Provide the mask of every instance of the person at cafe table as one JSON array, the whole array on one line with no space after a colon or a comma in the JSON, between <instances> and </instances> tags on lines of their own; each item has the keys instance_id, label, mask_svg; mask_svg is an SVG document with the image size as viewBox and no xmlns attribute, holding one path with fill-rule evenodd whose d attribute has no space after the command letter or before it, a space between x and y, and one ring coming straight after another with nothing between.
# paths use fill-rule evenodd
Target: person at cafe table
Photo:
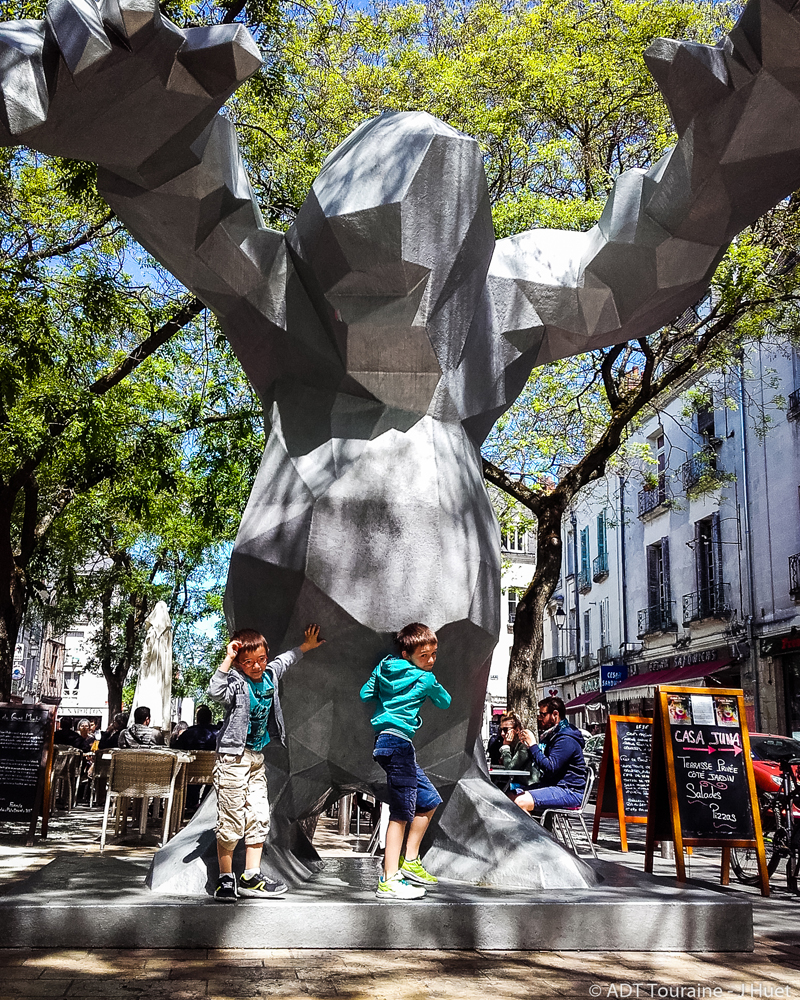
<instances>
[{"instance_id":1,"label":"person at cafe table","mask_svg":"<svg viewBox=\"0 0 800 1000\"><path fill-rule=\"evenodd\" d=\"M537 782L521 790L513 801L526 812L539 814L550 808L580 808L586 781L586 767L583 754L584 738L580 731L567 721L563 699L556 697L550 697L540 701L537 722L539 737L538 743L530 730L523 730L519 739L529 747L532 766L538 770L540 776Z\"/></svg>"},{"instance_id":2,"label":"person at cafe table","mask_svg":"<svg viewBox=\"0 0 800 1000\"><path fill-rule=\"evenodd\" d=\"M120 733L118 744L119 749L144 749L163 746L164 742L163 735L159 729L150 726L150 707L140 706L134 712L134 723Z\"/></svg>"}]
</instances>

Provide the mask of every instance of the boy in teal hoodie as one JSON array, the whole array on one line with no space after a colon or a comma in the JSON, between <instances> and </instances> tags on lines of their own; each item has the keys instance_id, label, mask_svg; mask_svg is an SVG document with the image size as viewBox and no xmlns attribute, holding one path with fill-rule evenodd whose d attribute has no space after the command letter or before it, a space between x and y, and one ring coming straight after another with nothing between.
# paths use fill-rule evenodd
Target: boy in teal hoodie
<instances>
[{"instance_id":1,"label":"boy in teal hoodie","mask_svg":"<svg viewBox=\"0 0 800 1000\"><path fill-rule=\"evenodd\" d=\"M424 772L417 764L412 739L421 722L418 711L427 697L442 710L450 705L451 697L431 672L437 656L438 641L434 632L422 623L411 623L395 636L401 657L388 656L379 663L359 693L362 700L378 699L378 706L370 719L376 735L373 757L386 772L390 814L384 858L384 873L379 882L375 897L388 900L418 899L425 896L425 887L437 884L437 879L425 870L418 857L421 840L435 811L442 799ZM400 855L407 832L406 856Z\"/></svg>"}]
</instances>

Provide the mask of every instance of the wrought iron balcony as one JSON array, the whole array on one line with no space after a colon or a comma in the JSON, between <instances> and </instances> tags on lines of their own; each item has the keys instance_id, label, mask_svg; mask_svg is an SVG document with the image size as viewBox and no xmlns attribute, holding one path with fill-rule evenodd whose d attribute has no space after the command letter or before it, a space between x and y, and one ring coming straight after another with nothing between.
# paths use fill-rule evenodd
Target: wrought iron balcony
<instances>
[{"instance_id":1,"label":"wrought iron balcony","mask_svg":"<svg viewBox=\"0 0 800 1000\"><path fill-rule=\"evenodd\" d=\"M658 477L657 481L652 487L643 489L638 495L638 515L641 519L665 506L670 496L665 473L661 473Z\"/></svg>"},{"instance_id":2,"label":"wrought iron balcony","mask_svg":"<svg viewBox=\"0 0 800 1000\"><path fill-rule=\"evenodd\" d=\"M715 619L726 620L732 617L733 611L730 595L730 584L722 583L709 588L705 588L697 592L684 595L683 600L683 621L684 625L709 619Z\"/></svg>"},{"instance_id":3,"label":"wrought iron balcony","mask_svg":"<svg viewBox=\"0 0 800 1000\"><path fill-rule=\"evenodd\" d=\"M695 453L681 468L681 476L684 490L688 491L697 486L703 478L709 479L713 477L716 472L716 454L708 449Z\"/></svg>"},{"instance_id":4,"label":"wrought iron balcony","mask_svg":"<svg viewBox=\"0 0 800 1000\"><path fill-rule=\"evenodd\" d=\"M609 576L608 559L608 553L602 553L593 560L593 578L594 582L600 582Z\"/></svg>"},{"instance_id":5,"label":"wrought iron balcony","mask_svg":"<svg viewBox=\"0 0 800 1000\"><path fill-rule=\"evenodd\" d=\"M541 660L541 676L542 680L548 680L566 675L566 661L558 658L549 658Z\"/></svg>"},{"instance_id":6,"label":"wrought iron balcony","mask_svg":"<svg viewBox=\"0 0 800 1000\"><path fill-rule=\"evenodd\" d=\"M613 651L611 645L604 645L597 650L597 662L600 664L605 664L613 661Z\"/></svg>"},{"instance_id":7,"label":"wrought iron balcony","mask_svg":"<svg viewBox=\"0 0 800 1000\"><path fill-rule=\"evenodd\" d=\"M789 557L789 586L790 596L795 599L800 599L800 553Z\"/></svg>"},{"instance_id":8,"label":"wrought iron balcony","mask_svg":"<svg viewBox=\"0 0 800 1000\"><path fill-rule=\"evenodd\" d=\"M674 613L674 601L662 602L638 611L638 627L637 638L641 639L650 634L671 631L678 631Z\"/></svg>"},{"instance_id":9,"label":"wrought iron balcony","mask_svg":"<svg viewBox=\"0 0 800 1000\"><path fill-rule=\"evenodd\" d=\"M592 582L590 578L588 566L581 569L578 575L578 588L581 593L586 593L592 588Z\"/></svg>"},{"instance_id":10,"label":"wrought iron balcony","mask_svg":"<svg viewBox=\"0 0 800 1000\"><path fill-rule=\"evenodd\" d=\"M788 398L787 418L790 420L795 420L800 418L800 387L791 393Z\"/></svg>"}]
</instances>

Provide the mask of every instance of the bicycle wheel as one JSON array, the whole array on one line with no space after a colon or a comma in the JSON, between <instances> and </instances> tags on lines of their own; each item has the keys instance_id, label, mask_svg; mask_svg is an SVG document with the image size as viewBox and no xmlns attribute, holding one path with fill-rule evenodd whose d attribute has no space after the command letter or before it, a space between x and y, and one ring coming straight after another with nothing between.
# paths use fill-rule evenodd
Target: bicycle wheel
<instances>
[{"instance_id":1,"label":"bicycle wheel","mask_svg":"<svg viewBox=\"0 0 800 1000\"><path fill-rule=\"evenodd\" d=\"M738 881L747 885L757 885L760 881L756 848L732 848L730 861L733 872ZM767 859L771 859L772 843L771 845L772 835L764 838Z\"/></svg>"}]
</instances>

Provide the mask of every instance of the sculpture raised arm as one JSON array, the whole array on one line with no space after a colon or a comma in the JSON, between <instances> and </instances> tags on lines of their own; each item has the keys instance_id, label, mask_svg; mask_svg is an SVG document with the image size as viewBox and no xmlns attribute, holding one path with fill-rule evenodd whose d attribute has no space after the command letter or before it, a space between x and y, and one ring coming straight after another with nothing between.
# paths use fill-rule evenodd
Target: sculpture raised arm
<instances>
[{"instance_id":1,"label":"sculpture raised arm","mask_svg":"<svg viewBox=\"0 0 800 1000\"><path fill-rule=\"evenodd\" d=\"M649 171L628 170L618 178L597 225L586 233L532 231L498 241L487 281L498 333L513 345L510 362L526 353L530 366L650 334L698 301L732 238L800 185L800 11L772 0L750 0L734 30L717 46L658 39L644 56L667 102L679 137L678 144Z\"/></svg>"}]
</instances>

